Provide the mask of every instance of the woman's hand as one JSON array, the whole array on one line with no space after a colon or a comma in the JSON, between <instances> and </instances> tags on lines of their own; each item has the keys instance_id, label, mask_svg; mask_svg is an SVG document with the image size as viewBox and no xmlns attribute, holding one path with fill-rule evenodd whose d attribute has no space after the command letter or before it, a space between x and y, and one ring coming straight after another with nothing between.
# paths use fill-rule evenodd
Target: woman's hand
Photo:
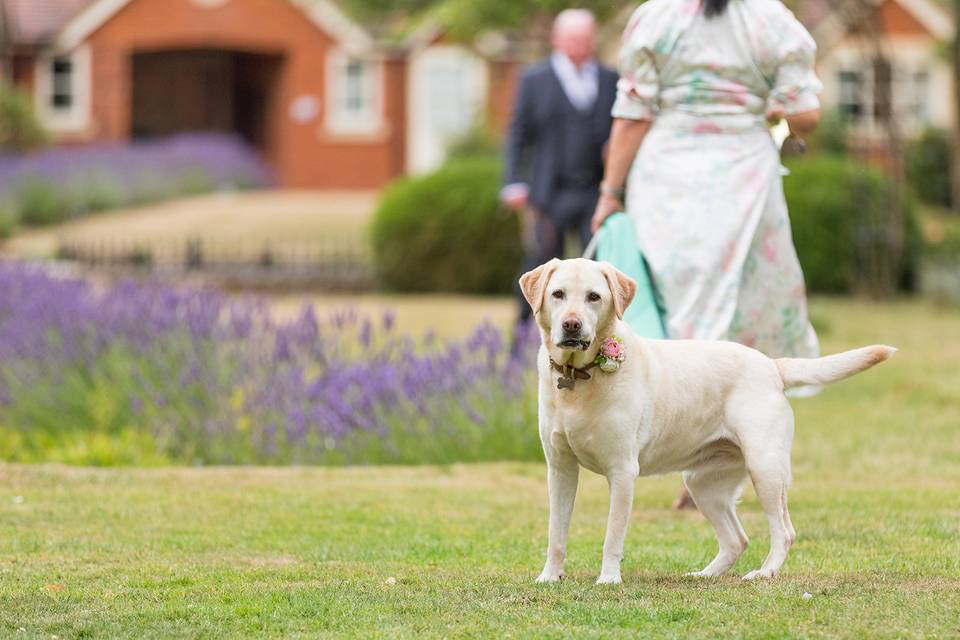
<instances>
[{"instance_id":1,"label":"woman's hand","mask_svg":"<svg viewBox=\"0 0 960 640\"><path fill-rule=\"evenodd\" d=\"M608 193L601 193L593 216L591 220L591 230L593 234L596 234L605 220L612 214L624 210L623 202L618 198Z\"/></svg>"},{"instance_id":2,"label":"woman's hand","mask_svg":"<svg viewBox=\"0 0 960 640\"><path fill-rule=\"evenodd\" d=\"M650 120L632 120L615 118L612 126L607 160L600 195L591 224L591 228L594 234L598 231L603 222L613 213L626 210L623 204L623 187L627 181L628 173L636 158L639 149L645 136L651 125Z\"/></svg>"}]
</instances>

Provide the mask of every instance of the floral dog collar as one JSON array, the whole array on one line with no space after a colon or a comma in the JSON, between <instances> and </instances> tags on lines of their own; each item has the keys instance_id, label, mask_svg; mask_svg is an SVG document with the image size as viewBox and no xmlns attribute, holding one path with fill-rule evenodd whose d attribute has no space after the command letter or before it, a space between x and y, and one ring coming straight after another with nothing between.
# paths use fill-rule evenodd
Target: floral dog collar
<instances>
[{"instance_id":1,"label":"floral dog collar","mask_svg":"<svg viewBox=\"0 0 960 640\"><path fill-rule=\"evenodd\" d=\"M577 379L588 380L592 378L588 371L597 366L606 373L612 373L617 371L626 358L626 351L622 341L615 336L604 340L597 356L593 362L580 369L575 368L569 365L560 365L550 357L550 365L561 374L557 381L557 387L560 391L564 389L573 390Z\"/></svg>"},{"instance_id":2,"label":"floral dog collar","mask_svg":"<svg viewBox=\"0 0 960 640\"><path fill-rule=\"evenodd\" d=\"M620 338L614 336L605 339L602 344L599 353L594 361L603 372L612 373L617 371L626 358L626 350Z\"/></svg>"}]
</instances>

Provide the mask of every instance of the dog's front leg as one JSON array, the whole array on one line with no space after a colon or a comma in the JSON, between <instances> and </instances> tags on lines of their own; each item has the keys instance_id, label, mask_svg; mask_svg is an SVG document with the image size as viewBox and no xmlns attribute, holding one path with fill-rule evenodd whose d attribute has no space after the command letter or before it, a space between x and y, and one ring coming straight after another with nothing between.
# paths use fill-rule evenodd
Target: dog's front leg
<instances>
[{"instance_id":1,"label":"dog's front leg","mask_svg":"<svg viewBox=\"0 0 960 640\"><path fill-rule=\"evenodd\" d=\"M567 538L578 485L579 465L572 456L553 456L552 460L548 461L549 522L547 558L543 571L537 579L538 583L558 581L563 575Z\"/></svg>"},{"instance_id":2,"label":"dog's front leg","mask_svg":"<svg viewBox=\"0 0 960 640\"><path fill-rule=\"evenodd\" d=\"M610 490L610 508L606 533L603 549L603 556L601 572L596 584L617 584L622 582L620 565L623 555L624 544L633 502L635 481L638 475L638 470L621 470L609 473L607 477Z\"/></svg>"}]
</instances>

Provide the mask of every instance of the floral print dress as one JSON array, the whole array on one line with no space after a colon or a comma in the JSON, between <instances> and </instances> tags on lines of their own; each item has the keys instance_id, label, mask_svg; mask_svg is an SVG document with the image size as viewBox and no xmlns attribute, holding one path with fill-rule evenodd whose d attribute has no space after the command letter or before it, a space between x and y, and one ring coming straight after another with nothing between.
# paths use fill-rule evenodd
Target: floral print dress
<instances>
[{"instance_id":1,"label":"floral print dress","mask_svg":"<svg viewBox=\"0 0 960 640\"><path fill-rule=\"evenodd\" d=\"M765 120L770 113L794 114L818 108L819 82L813 70L815 45L809 34L780 0L731 0L724 14L708 18L703 15L700 0L649 0L635 12L626 30L621 52L621 78L613 114L617 118L653 120L630 172L627 185L627 212L635 222L638 242L666 310L666 327L670 338L735 340L774 356L815 357L819 352L817 337L808 320L803 275L795 252L782 185L783 168Z\"/></svg>"}]
</instances>

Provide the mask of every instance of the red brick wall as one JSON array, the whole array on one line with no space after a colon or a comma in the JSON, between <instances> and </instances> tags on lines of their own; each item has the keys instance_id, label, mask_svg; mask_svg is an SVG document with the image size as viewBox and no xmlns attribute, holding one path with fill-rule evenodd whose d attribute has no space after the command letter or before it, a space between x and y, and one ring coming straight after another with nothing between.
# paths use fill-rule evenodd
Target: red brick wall
<instances>
[{"instance_id":1,"label":"red brick wall","mask_svg":"<svg viewBox=\"0 0 960 640\"><path fill-rule=\"evenodd\" d=\"M24 54L20 55L13 55L11 68L13 82L23 90L32 95L35 85L35 57L32 55Z\"/></svg>"},{"instance_id":2,"label":"red brick wall","mask_svg":"<svg viewBox=\"0 0 960 640\"><path fill-rule=\"evenodd\" d=\"M284 186L326 188L377 188L402 171L404 152L404 64L388 60L384 72L384 129L376 134L362 138L338 138L325 129L326 89L326 56L334 42L289 2L278 0L231 0L220 8L202 9L190 0L134 0L89 38L93 59L93 139L123 140L129 137L131 127L132 57L133 52L179 49L219 49L283 55L266 134L266 155L278 172ZM315 95L322 105L320 116L307 123L295 123L289 116L289 106L300 95Z\"/></svg>"},{"instance_id":3,"label":"red brick wall","mask_svg":"<svg viewBox=\"0 0 960 640\"><path fill-rule=\"evenodd\" d=\"M898 3L890 0L886 0L879 6L879 15L882 29L884 33L895 35L915 35L928 36L930 35L926 28L909 13Z\"/></svg>"},{"instance_id":4,"label":"red brick wall","mask_svg":"<svg viewBox=\"0 0 960 640\"><path fill-rule=\"evenodd\" d=\"M488 63L489 73L488 120L491 131L501 136L509 125L509 120L512 112L519 75L522 69L521 64L515 61L496 61Z\"/></svg>"}]
</instances>

